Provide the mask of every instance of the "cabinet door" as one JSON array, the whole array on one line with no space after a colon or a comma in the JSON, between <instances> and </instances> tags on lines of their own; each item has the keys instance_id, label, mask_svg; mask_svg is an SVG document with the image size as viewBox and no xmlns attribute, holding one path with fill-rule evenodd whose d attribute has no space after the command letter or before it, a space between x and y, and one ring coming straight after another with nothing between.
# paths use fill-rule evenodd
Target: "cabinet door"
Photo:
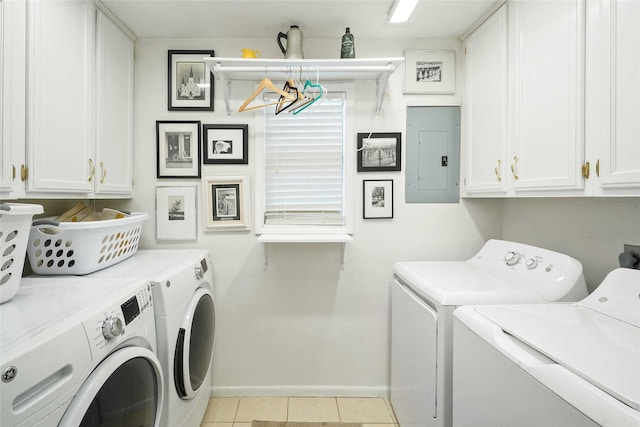
<instances>
[{"instance_id":1,"label":"cabinet door","mask_svg":"<svg viewBox=\"0 0 640 427\"><path fill-rule=\"evenodd\" d=\"M93 21L91 15L92 5L88 2L77 0L53 1L35 0L27 3L28 10L27 55L28 62L27 107L27 155L29 170L27 191L38 192L64 191L69 192L90 192L94 184L90 182L92 170L92 109L89 102L92 83Z\"/></svg>"},{"instance_id":2,"label":"cabinet door","mask_svg":"<svg viewBox=\"0 0 640 427\"><path fill-rule=\"evenodd\" d=\"M509 2L510 101L513 115L510 119L510 134L513 150L509 163L513 171L514 189L521 190L579 189L585 186L580 170L584 155L584 0L568 0L564 1L541 1Z\"/></svg>"},{"instance_id":3,"label":"cabinet door","mask_svg":"<svg viewBox=\"0 0 640 427\"><path fill-rule=\"evenodd\" d=\"M4 198L16 198L24 195L24 187L21 178L25 162L25 76L26 69L25 24L26 8L24 2L14 1L1 1L0 6L0 73L0 194Z\"/></svg>"},{"instance_id":4,"label":"cabinet door","mask_svg":"<svg viewBox=\"0 0 640 427\"><path fill-rule=\"evenodd\" d=\"M132 152L133 58L133 42L110 20L101 12L97 11L96 46L97 119L96 138L96 159L98 163L96 173L95 194L100 195L116 194L114 195L130 194L132 190Z\"/></svg>"},{"instance_id":5,"label":"cabinet door","mask_svg":"<svg viewBox=\"0 0 640 427\"><path fill-rule=\"evenodd\" d=\"M465 119L465 148L466 166L465 189L467 193L486 192L502 192L506 191L507 140L507 7L504 6L497 11L467 39L465 46L466 70L466 96L464 105Z\"/></svg>"},{"instance_id":6,"label":"cabinet door","mask_svg":"<svg viewBox=\"0 0 640 427\"><path fill-rule=\"evenodd\" d=\"M603 86L604 96L602 104L603 132L601 142L600 175L602 187L636 187L640 185L640 51L640 2L629 0L603 1L602 7L604 48Z\"/></svg>"}]
</instances>

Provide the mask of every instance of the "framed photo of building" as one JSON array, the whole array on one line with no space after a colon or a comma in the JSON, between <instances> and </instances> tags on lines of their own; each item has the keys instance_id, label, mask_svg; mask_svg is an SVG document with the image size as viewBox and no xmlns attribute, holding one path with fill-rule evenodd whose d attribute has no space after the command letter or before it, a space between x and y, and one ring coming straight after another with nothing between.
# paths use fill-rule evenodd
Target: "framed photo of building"
<instances>
[{"instance_id":1,"label":"framed photo of building","mask_svg":"<svg viewBox=\"0 0 640 427\"><path fill-rule=\"evenodd\" d=\"M393 180L363 180L363 219L386 218L393 218Z\"/></svg>"},{"instance_id":2,"label":"framed photo of building","mask_svg":"<svg viewBox=\"0 0 640 427\"><path fill-rule=\"evenodd\" d=\"M224 231L249 230L249 179L248 175L240 175L238 176L206 176L202 178L203 198L205 206L205 230L214 231Z\"/></svg>"},{"instance_id":3,"label":"framed photo of building","mask_svg":"<svg viewBox=\"0 0 640 427\"><path fill-rule=\"evenodd\" d=\"M179 110L196 111L214 111L214 81L213 76L203 59L206 56L214 56L214 50L168 50L168 110L173 111Z\"/></svg>"},{"instance_id":4,"label":"framed photo of building","mask_svg":"<svg viewBox=\"0 0 640 427\"><path fill-rule=\"evenodd\" d=\"M162 186L156 187L156 240L177 240L186 241L197 240L197 212L196 203L197 185L192 185L188 186Z\"/></svg>"},{"instance_id":5,"label":"framed photo of building","mask_svg":"<svg viewBox=\"0 0 640 427\"><path fill-rule=\"evenodd\" d=\"M201 174L200 129L201 121L156 121L157 157L157 178L200 178Z\"/></svg>"},{"instance_id":6,"label":"framed photo of building","mask_svg":"<svg viewBox=\"0 0 640 427\"><path fill-rule=\"evenodd\" d=\"M203 164L248 164L248 124L203 124Z\"/></svg>"},{"instance_id":7,"label":"framed photo of building","mask_svg":"<svg viewBox=\"0 0 640 427\"><path fill-rule=\"evenodd\" d=\"M357 172L401 171L401 133L357 133Z\"/></svg>"},{"instance_id":8,"label":"framed photo of building","mask_svg":"<svg viewBox=\"0 0 640 427\"><path fill-rule=\"evenodd\" d=\"M405 75L404 80L403 93L408 94L453 94L455 89L454 85L455 79L455 51L451 50L404 50L405 62Z\"/></svg>"}]
</instances>

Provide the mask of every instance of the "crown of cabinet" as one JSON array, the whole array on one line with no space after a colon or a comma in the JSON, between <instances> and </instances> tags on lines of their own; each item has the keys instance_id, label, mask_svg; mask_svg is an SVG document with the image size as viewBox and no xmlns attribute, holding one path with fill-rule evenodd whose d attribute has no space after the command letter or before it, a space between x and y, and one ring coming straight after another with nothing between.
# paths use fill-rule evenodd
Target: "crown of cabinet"
<instances>
[{"instance_id":1,"label":"crown of cabinet","mask_svg":"<svg viewBox=\"0 0 640 427\"><path fill-rule=\"evenodd\" d=\"M292 60L284 59L238 58L204 57L205 62L217 80L223 84L225 103L228 115L230 112L229 100L230 92L230 83L235 80L252 81L259 81L264 77L268 77L273 80L284 80L291 75L299 75L303 78L321 82L334 81L351 81L372 80L377 82L377 113L379 113L389 77L394 73L400 64L404 62L404 57L383 58L323 59L298 59Z\"/></svg>"}]
</instances>

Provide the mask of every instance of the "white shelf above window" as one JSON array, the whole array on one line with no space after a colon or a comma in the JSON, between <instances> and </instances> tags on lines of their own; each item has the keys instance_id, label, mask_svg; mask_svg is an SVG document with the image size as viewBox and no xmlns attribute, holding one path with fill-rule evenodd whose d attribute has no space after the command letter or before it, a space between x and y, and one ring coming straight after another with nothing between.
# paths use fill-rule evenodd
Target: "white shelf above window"
<instances>
[{"instance_id":1,"label":"white shelf above window","mask_svg":"<svg viewBox=\"0 0 640 427\"><path fill-rule=\"evenodd\" d=\"M389 78L405 59L401 57L382 58L326 59L301 59L293 60L283 59L237 58L205 57L204 61L222 86L227 114L232 113L229 102L230 96L231 82L235 80L250 81L259 81L266 76L275 81L285 81L287 77L293 74L315 81L318 79L320 83L331 81L352 81L371 80L376 82L377 105L376 112L379 114Z\"/></svg>"}]
</instances>

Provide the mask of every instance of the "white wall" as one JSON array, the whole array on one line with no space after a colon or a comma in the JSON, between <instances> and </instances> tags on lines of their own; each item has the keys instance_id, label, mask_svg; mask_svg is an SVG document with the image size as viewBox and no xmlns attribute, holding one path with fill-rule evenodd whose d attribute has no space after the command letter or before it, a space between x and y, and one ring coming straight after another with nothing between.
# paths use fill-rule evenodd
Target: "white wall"
<instances>
[{"instance_id":1,"label":"white wall","mask_svg":"<svg viewBox=\"0 0 640 427\"><path fill-rule=\"evenodd\" d=\"M504 201L503 218L503 238L507 240L516 240L566 253L581 261L589 290L595 289L612 269L619 267L618 256L623 250L623 244L640 245L640 198L573 198L531 199L510 199Z\"/></svg>"},{"instance_id":2,"label":"white wall","mask_svg":"<svg viewBox=\"0 0 640 427\"><path fill-rule=\"evenodd\" d=\"M198 240L171 246L205 248L210 251L214 267L217 314L217 330L213 378L215 395L387 395L389 380L389 280L393 263L402 260L428 260L465 259L477 251L487 238L501 238L501 202L488 200L464 201L458 204L404 204L404 172L364 174L354 172L355 218L354 242L346 245L344 267L340 261L340 246L336 244L273 244L269 246L268 267L264 265L263 249L252 232L215 233L202 231L202 211L199 212ZM200 120L204 123L249 123L249 165L203 165L202 174L253 174L255 153L254 112L226 114L219 85L215 89L215 112L168 112L167 107L167 49L214 49L218 57L239 57L243 47L261 50L263 57L282 57L274 39L243 40L145 39L136 43L135 140L135 158L134 197L129 208L154 213L155 186L171 184L199 184L198 180L156 180L155 120ZM381 115L375 118L375 82L356 84L356 116L351 143L355 146L356 132L405 131L406 105L459 105L463 61L458 60L456 96L402 96L402 68L393 75ZM362 220L362 179L394 178L395 198L394 220ZM355 32L357 57L402 57L404 49L456 49L460 59L460 44L449 40L409 40L401 43L383 40L360 40ZM306 58L334 58L339 55L340 39L308 40L304 48ZM170 245L155 240L155 222L153 218L143 226L142 247L166 247ZM253 90L253 85L235 84L232 90L232 108L236 109Z\"/></svg>"}]
</instances>

